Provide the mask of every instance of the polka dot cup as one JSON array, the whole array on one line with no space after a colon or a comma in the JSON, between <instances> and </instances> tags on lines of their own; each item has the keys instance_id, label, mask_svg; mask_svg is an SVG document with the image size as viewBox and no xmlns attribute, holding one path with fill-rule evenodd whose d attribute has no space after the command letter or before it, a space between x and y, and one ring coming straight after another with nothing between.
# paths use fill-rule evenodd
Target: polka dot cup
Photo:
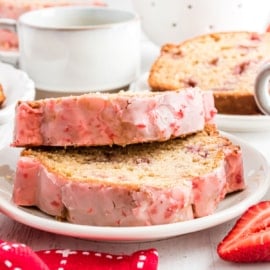
<instances>
[{"instance_id":1,"label":"polka dot cup","mask_svg":"<svg viewBox=\"0 0 270 270\"><path fill-rule=\"evenodd\" d=\"M244 30L262 32L267 28L270 12L270 0L180 0L133 0L134 7L141 19L142 28L151 41L158 45L162 45L169 42L176 43L194 36L211 32L228 31L240 31Z\"/></svg>"}]
</instances>

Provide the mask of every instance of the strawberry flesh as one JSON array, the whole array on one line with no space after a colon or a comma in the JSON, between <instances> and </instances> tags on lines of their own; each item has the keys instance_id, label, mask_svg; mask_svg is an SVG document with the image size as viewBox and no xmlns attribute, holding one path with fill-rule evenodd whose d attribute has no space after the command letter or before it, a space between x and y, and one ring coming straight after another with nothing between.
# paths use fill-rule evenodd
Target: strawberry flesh
<instances>
[{"instance_id":1,"label":"strawberry flesh","mask_svg":"<svg viewBox=\"0 0 270 270\"><path fill-rule=\"evenodd\" d=\"M270 261L270 201L262 201L257 204L250 207L239 219L231 230L219 244L217 248L217 252L220 257L225 260L235 262L261 262Z\"/></svg>"}]
</instances>

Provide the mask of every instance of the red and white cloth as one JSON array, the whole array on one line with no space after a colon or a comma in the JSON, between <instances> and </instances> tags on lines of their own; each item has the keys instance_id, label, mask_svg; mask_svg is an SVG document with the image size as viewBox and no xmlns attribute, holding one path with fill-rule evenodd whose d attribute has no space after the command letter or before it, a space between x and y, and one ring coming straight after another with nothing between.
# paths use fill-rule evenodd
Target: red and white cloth
<instances>
[{"instance_id":1,"label":"red and white cloth","mask_svg":"<svg viewBox=\"0 0 270 270\"><path fill-rule=\"evenodd\" d=\"M141 250L129 255L117 255L93 251L81 250L58 249L50 250L43 250L34 252L29 246L20 243L0 242L0 270L58 270L103 270L157 270L158 262L158 254L156 249Z\"/></svg>"}]
</instances>

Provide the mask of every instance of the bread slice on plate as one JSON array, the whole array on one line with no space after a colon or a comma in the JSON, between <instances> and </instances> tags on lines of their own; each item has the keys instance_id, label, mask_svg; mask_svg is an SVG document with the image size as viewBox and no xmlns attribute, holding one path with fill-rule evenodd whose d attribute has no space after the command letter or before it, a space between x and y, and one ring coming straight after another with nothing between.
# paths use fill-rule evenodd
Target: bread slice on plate
<instances>
[{"instance_id":1,"label":"bread slice on plate","mask_svg":"<svg viewBox=\"0 0 270 270\"><path fill-rule=\"evenodd\" d=\"M223 32L203 35L185 41L179 44L165 44L161 49L160 55L153 64L151 68L148 80L151 89L160 91L165 90L175 90L197 86L204 90L212 90L214 94L215 104L219 114L243 114L245 115L261 113L255 102L254 91L255 78L259 70L264 64L270 60L270 33L232 32Z\"/></svg>"},{"instance_id":2,"label":"bread slice on plate","mask_svg":"<svg viewBox=\"0 0 270 270\"><path fill-rule=\"evenodd\" d=\"M17 164L16 174L14 182L13 201L19 206L36 206L44 212L72 223L103 226L141 226L161 224L165 224L197 218L212 214L220 202L228 193L244 189L245 185L243 174L242 154L240 148L221 135L214 127L208 125L204 130L195 134L162 142L145 143L128 145L124 147L116 145L110 146L66 148L52 147L35 148L23 150Z\"/></svg>"},{"instance_id":3,"label":"bread slice on plate","mask_svg":"<svg viewBox=\"0 0 270 270\"><path fill-rule=\"evenodd\" d=\"M115 94L93 93L76 96L43 99L29 102L25 101L19 102L16 107L15 124L13 146L23 147L28 146L38 146L42 145L53 146L82 146L105 145L124 145L136 143L155 141L164 141L174 137L184 136L204 129L205 124L213 122L216 111L214 105L213 94L209 91L201 91L197 88L190 88L182 91L154 92L122 92Z\"/></svg>"}]
</instances>

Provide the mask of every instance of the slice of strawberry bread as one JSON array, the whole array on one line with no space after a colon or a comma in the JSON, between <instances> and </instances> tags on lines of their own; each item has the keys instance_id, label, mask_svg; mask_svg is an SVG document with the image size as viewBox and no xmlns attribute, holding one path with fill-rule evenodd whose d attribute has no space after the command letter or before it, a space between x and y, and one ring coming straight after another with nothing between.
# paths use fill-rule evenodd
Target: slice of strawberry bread
<instances>
[{"instance_id":1,"label":"slice of strawberry bread","mask_svg":"<svg viewBox=\"0 0 270 270\"><path fill-rule=\"evenodd\" d=\"M39 9L51 7L66 6L104 6L105 4L104 2L97 0L11 0L0 0L0 18L6 18L13 19L17 20L23 13ZM7 29L0 29L0 50L7 51L17 51L19 46L17 33L11 31Z\"/></svg>"},{"instance_id":2,"label":"slice of strawberry bread","mask_svg":"<svg viewBox=\"0 0 270 270\"><path fill-rule=\"evenodd\" d=\"M56 148L52 147L27 149L23 150L17 164L16 174L14 183L13 200L17 205L26 206L36 206L48 214L72 223L102 226L141 226L172 223L210 215L215 211L219 203L227 193L244 189L245 185L243 171L242 154L240 148L221 135L211 126L207 126L204 131L182 138L171 139L165 142L157 142L138 144L132 144L125 147L119 146L82 147L72 148Z\"/></svg>"},{"instance_id":3,"label":"slice of strawberry bread","mask_svg":"<svg viewBox=\"0 0 270 270\"><path fill-rule=\"evenodd\" d=\"M232 32L225 32L221 33L213 33L200 36L185 41L179 44L165 44L162 48L159 56L153 64L151 68L148 80L150 87L154 90L178 90L196 86L208 90L212 90L214 95L215 103L218 113L227 114L259 114L261 113L255 101L254 94L254 88L256 76L261 68L265 63L270 61L270 33Z\"/></svg>"},{"instance_id":4,"label":"slice of strawberry bread","mask_svg":"<svg viewBox=\"0 0 270 270\"><path fill-rule=\"evenodd\" d=\"M182 136L203 130L205 124L213 122L216 111L212 94L213 93L205 91L203 92L198 89L186 89L182 91L154 92L122 92L115 94L95 93L66 97L46 99L28 102L24 101L19 102L16 108L15 123L13 146L38 146L42 145L51 146L83 146L106 145L124 145L136 143L155 141L164 141L174 137Z\"/></svg>"}]
</instances>

